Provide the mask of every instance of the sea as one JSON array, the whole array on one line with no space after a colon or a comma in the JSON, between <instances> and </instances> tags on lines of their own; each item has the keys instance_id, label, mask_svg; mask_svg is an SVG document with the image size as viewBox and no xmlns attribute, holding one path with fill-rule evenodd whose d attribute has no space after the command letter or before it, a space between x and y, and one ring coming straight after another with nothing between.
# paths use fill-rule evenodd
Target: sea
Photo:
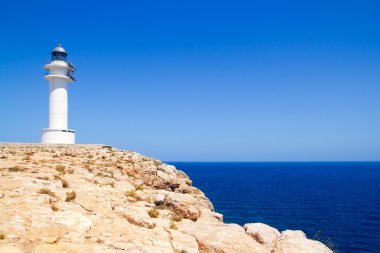
<instances>
[{"instance_id":1,"label":"sea","mask_svg":"<svg viewBox=\"0 0 380 253\"><path fill-rule=\"evenodd\" d=\"M333 248L334 252L345 253L357 253L361 252L380 253L380 162L238 162L229 162L225 163L213 162L168 162L189 175L194 185L202 190L212 202L216 211L223 214L225 223L236 223L241 225L259 222L267 224L281 231L288 229L304 231L309 238L320 240Z\"/></svg>"}]
</instances>

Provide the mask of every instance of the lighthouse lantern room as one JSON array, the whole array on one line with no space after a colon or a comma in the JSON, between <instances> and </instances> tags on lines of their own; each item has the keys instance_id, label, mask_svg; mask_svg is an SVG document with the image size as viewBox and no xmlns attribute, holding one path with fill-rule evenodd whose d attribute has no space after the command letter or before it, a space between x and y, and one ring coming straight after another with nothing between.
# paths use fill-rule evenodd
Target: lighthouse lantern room
<instances>
[{"instance_id":1,"label":"lighthouse lantern room","mask_svg":"<svg viewBox=\"0 0 380 253\"><path fill-rule=\"evenodd\" d=\"M71 63L67 61L67 52L59 43L58 46L53 49L52 54L51 62L43 67L47 72L44 78L49 81L49 124L48 128L42 130L41 142L44 143L71 144L75 144L75 131L68 129L68 85L74 81L73 73L75 69Z\"/></svg>"}]
</instances>

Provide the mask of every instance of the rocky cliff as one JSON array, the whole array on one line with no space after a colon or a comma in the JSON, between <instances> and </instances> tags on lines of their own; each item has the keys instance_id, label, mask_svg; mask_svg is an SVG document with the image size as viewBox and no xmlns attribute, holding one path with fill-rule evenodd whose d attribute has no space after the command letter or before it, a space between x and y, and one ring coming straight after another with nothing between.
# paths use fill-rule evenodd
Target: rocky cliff
<instances>
[{"instance_id":1,"label":"rocky cliff","mask_svg":"<svg viewBox=\"0 0 380 253\"><path fill-rule=\"evenodd\" d=\"M285 231L281 233L276 229L260 223L247 224L243 227L235 224L224 224L222 215L215 212L211 203L202 191L192 186L192 182L186 174L160 161L133 152L120 150L108 146L96 145L53 145L2 143L0 149L0 253L24 252L29 253L65 252L70 253L105 253L109 252L148 253L248 253L332 252L320 242L307 239L302 231Z\"/></svg>"}]
</instances>

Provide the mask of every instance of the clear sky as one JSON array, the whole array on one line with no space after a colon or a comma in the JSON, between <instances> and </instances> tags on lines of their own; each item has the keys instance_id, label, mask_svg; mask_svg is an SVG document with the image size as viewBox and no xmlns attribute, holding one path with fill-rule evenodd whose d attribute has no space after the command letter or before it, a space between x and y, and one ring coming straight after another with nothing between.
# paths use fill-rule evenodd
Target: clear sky
<instances>
[{"instance_id":1,"label":"clear sky","mask_svg":"<svg viewBox=\"0 0 380 253\"><path fill-rule=\"evenodd\" d=\"M50 53L57 43L62 43L77 69L77 82L70 87L69 106L69 126L77 130L77 143L102 143L135 151L167 161L289 161L380 160L380 1L342 1L327 0L309 1L205 1L143 1L14 1L0 2L0 141L25 142L40 142L40 129L48 126L48 84L43 78L43 67L50 59Z\"/></svg>"}]
</instances>

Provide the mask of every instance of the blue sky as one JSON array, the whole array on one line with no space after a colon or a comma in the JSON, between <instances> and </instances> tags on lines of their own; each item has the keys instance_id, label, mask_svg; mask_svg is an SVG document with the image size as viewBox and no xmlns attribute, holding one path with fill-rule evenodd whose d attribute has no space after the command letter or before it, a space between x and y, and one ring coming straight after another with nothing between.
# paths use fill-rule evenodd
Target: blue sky
<instances>
[{"instance_id":1,"label":"blue sky","mask_svg":"<svg viewBox=\"0 0 380 253\"><path fill-rule=\"evenodd\" d=\"M77 143L102 143L135 151L167 161L318 161L345 160L380 160L380 14L380 1L174 1L3 1L0 5L0 102L1 114L0 141L39 142L40 130L48 125L48 84L43 78L43 65L49 61L52 48L59 42L68 50L70 60L77 66L77 82L70 87L69 108L69 126L77 130Z\"/></svg>"}]
</instances>

